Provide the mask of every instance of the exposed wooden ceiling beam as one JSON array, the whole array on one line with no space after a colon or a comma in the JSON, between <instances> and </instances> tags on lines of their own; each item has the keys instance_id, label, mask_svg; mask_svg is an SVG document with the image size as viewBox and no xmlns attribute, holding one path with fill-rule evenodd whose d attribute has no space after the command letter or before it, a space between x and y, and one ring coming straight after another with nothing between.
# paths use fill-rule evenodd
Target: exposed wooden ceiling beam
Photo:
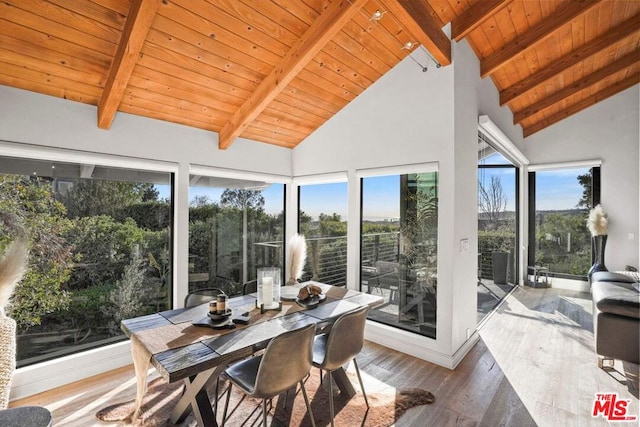
<instances>
[{"instance_id":1,"label":"exposed wooden ceiling beam","mask_svg":"<svg viewBox=\"0 0 640 427\"><path fill-rule=\"evenodd\" d=\"M405 0L389 0L384 3L389 7L389 12L395 16L427 50L440 65L445 66L451 64L451 42L448 36L442 31L439 19L436 14L427 1Z\"/></svg>"},{"instance_id":2,"label":"exposed wooden ceiling beam","mask_svg":"<svg viewBox=\"0 0 640 427\"><path fill-rule=\"evenodd\" d=\"M313 58L353 17L369 0L334 0L327 8L313 23L305 33L292 47L275 67L262 81L251 95L235 113L222 129L219 134L219 149L227 149L233 142L280 93Z\"/></svg>"},{"instance_id":3,"label":"exposed wooden ceiling beam","mask_svg":"<svg viewBox=\"0 0 640 427\"><path fill-rule=\"evenodd\" d=\"M472 31L483 23L494 14L512 2L514 0L484 0L476 3L454 19L451 23L452 38L457 41L459 41L466 37Z\"/></svg>"},{"instance_id":4,"label":"exposed wooden ceiling beam","mask_svg":"<svg viewBox=\"0 0 640 427\"><path fill-rule=\"evenodd\" d=\"M571 96L626 68L639 61L640 61L640 49L639 48L616 61L598 70L571 84L543 99L521 110L514 113L514 125L570 96Z\"/></svg>"},{"instance_id":5,"label":"exposed wooden ceiling beam","mask_svg":"<svg viewBox=\"0 0 640 427\"><path fill-rule=\"evenodd\" d=\"M144 43L149 29L154 19L161 0L133 0L130 8L116 53L112 61L103 92L98 105L98 128L108 129L111 125L121 101L140 52Z\"/></svg>"},{"instance_id":6,"label":"exposed wooden ceiling beam","mask_svg":"<svg viewBox=\"0 0 640 427\"><path fill-rule=\"evenodd\" d=\"M491 74L506 64L519 54L544 40L561 27L567 24L577 17L586 12L593 6L597 4L601 0L584 0L578 1L567 2L553 14L522 35L517 37L511 42L504 45L503 47L481 60L481 75L483 78Z\"/></svg>"},{"instance_id":7,"label":"exposed wooden ceiling beam","mask_svg":"<svg viewBox=\"0 0 640 427\"><path fill-rule=\"evenodd\" d=\"M528 127L524 128L523 133L525 138L547 127L583 110L640 82L640 71L616 83L581 101L576 103L561 111Z\"/></svg>"},{"instance_id":8,"label":"exposed wooden ceiling beam","mask_svg":"<svg viewBox=\"0 0 640 427\"><path fill-rule=\"evenodd\" d=\"M636 15L594 39L590 42L582 46L565 56L559 59L519 82L500 92L500 106L518 99L529 91L591 56L633 34L639 30L640 15Z\"/></svg>"}]
</instances>

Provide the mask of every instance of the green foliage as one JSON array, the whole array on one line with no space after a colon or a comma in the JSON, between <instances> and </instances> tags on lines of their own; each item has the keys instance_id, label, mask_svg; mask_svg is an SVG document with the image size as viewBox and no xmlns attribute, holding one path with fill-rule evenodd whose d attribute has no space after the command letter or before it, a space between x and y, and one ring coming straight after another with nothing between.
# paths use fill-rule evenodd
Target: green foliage
<instances>
[{"instance_id":1,"label":"green foliage","mask_svg":"<svg viewBox=\"0 0 640 427\"><path fill-rule=\"evenodd\" d=\"M137 189L143 203L149 202L153 202L158 201L159 193L158 189L153 184L149 183L139 183Z\"/></svg>"},{"instance_id":2,"label":"green foliage","mask_svg":"<svg viewBox=\"0 0 640 427\"><path fill-rule=\"evenodd\" d=\"M400 228L403 245L402 261L409 266L421 264L432 264L436 262L437 246L438 204L437 183L429 173L407 176L407 181L413 176L415 181L415 186L410 186L403 182L403 201L405 208ZM405 181L404 177L401 182Z\"/></svg>"},{"instance_id":3,"label":"green foliage","mask_svg":"<svg viewBox=\"0 0 640 427\"><path fill-rule=\"evenodd\" d=\"M326 215L321 213L319 216L319 225L320 237L328 237L347 236L347 223L341 220L341 216L336 213L331 214L333 215Z\"/></svg>"},{"instance_id":4,"label":"green foliage","mask_svg":"<svg viewBox=\"0 0 640 427\"><path fill-rule=\"evenodd\" d=\"M399 231L399 224L396 222L377 222L363 221L362 226L362 234L384 233L388 233L392 232Z\"/></svg>"},{"instance_id":5,"label":"green foliage","mask_svg":"<svg viewBox=\"0 0 640 427\"><path fill-rule=\"evenodd\" d=\"M547 266L554 272L578 275L585 275L589 270L591 263L591 237L584 220L585 215L584 211L577 210L570 213L551 213L543 215L536 229L536 239L537 243L536 254L536 263Z\"/></svg>"},{"instance_id":6,"label":"green foliage","mask_svg":"<svg viewBox=\"0 0 640 427\"><path fill-rule=\"evenodd\" d=\"M121 320L138 316L144 314L145 302L149 299L148 290L144 285L145 274L144 267L144 260L138 255L133 253L130 261L125 268L121 279L116 282L115 286L109 294L109 304L104 306L103 310L110 320L109 326L113 333L117 333L119 326Z\"/></svg>"},{"instance_id":7,"label":"green foliage","mask_svg":"<svg viewBox=\"0 0 640 427\"><path fill-rule=\"evenodd\" d=\"M578 175L577 179L579 183L583 188L583 192L581 198L576 205L577 208L582 208L591 209L593 206L592 183L593 181L591 172L583 175Z\"/></svg>"},{"instance_id":8,"label":"green foliage","mask_svg":"<svg viewBox=\"0 0 640 427\"><path fill-rule=\"evenodd\" d=\"M117 217L118 210L124 207L143 201L143 197L149 197L149 184L143 184L127 182L94 180L95 179L78 179L73 181L73 186L63 194L59 195L59 199L66 207L69 218L74 218L103 215L107 215Z\"/></svg>"},{"instance_id":9,"label":"green foliage","mask_svg":"<svg viewBox=\"0 0 640 427\"><path fill-rule=\"evenodd\" d=\"M139 228L155 231L163 230L171 226L171 206L169 202L165 201L152 201L135 203L118 208L114 213L116 221L124 221L128 218L132 218Z\"/></svg>"},{"instance_id":10,"label":"green foliage","mask_svg":"<svg viewBox=\"0 0 640 427\"><path fill-rule=\"evenodd\" d=\"M14 292L13 304L9 308L9 315L13 317L21 329L40 324L43 315L68 306L69 296L62 286L69 279L72 262L72 247L63 237L71 224L64 218L65 210L64 206L56 201L50 183L39 179L31 179L13 175L0 175L0 211L14 215L19 219L25 229L31 245L30 256L26 273ZM1 229L0 253L4 252L6 246L15 236L11 234L12 230Z\"/></svg>"},{"instance_id":11,"label":"green foliage","mask_svg":"<svg viewBox=\"0 0 640 427\"><path fill-rule=\"evenodd\" d=\"M122 222L118 222L112 217L103 215L73 219L73 225L66 234L67 239L75 245L80 262L74 270L68 285L70 289L79 289L98 284L115 282L122 274L125 266L130 260L130 254L135 245L143 245L145 233L138 227L133 219L129 218Z\"/></svg>"},{"instance_id":12,"label":"green foliage","mask_svg":"<svg viewBox=\"0 0 640 427\"><path fill-rule=\"evenodd\" d=\"M43 322L48 326L61 325L67 328L89 329L94 328L104 328L110 320L104 312L104 307L109 301L109 296L115 285L101 284L84 289L68 292L70 299L69 305L63 310L58 310L44 317Z\"/></svg>"},{"instance_id":13,"label":"green foliage","mask_svg":"<svg viewBox=\"0 0 640 427\"><path fill-rule=\"evenodd\" d=\"M263 196L261 191L257 190L237 189L225 189L220 198L220 203L222 206L233 207L240 209L249 208L253 208L259 210L263 209L265 202L264 196Z\"/></svg>"}]
</instances>

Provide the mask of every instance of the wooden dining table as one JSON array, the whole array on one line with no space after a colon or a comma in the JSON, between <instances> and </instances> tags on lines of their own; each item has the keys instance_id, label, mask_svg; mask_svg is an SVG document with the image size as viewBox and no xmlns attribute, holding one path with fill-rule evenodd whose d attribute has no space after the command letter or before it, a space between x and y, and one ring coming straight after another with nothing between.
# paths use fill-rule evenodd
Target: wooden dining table
<instances>
[{"instance_id":1,"label":"wooden dining table","mask_svg":"<svg viewBox=\"0 0 640 427\"><path fill-rule=\"evenodd\" d=\"M193 411L197 424L203 426L218 426L206 385L215 379L233 362L249 356L266 347L269 341L282 333L302 327L308 324L315 324L319 333L341 315L365 305L373 307L383 302L382 297L316 282L305 282L293 286L298 288L310 284L320 285L326 298L317 305L309 307L294 300L282 300L282 310L261 312L256 306L256 293L230 298L227 305L232 309L231 319L236 319L232 327L214 328L208 316L209 307L208 303L193 307L171 310L121 321L121 328L132 341L132 351L138 386L138 403L146 387L146 374L151 364L168 383L183 381L185 386L184 393L172 412L171 419L173 423L180 423ZM343 368L333 372L333 377L341 392L351 397L356 393ZM248 320L245 325L237 319Z\"/></svg>"}]
</instances>

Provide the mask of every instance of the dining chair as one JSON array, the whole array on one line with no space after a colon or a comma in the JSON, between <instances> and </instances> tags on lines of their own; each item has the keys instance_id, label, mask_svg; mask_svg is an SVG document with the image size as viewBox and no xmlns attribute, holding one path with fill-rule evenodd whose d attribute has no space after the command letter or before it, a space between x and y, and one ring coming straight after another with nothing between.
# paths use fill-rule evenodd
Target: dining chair
<instances>
[{"instance_id":1,"label":"dining chair","mask_svg":"<svg viewBox=\"0 0 640 427\"><path fill-rule=\"evenodd\" d=\"M196 306L216 299L218 295L224 293L221 289L217 288L201 288L203 289L198 289L191 292L185 297L184 308Z\"/></svg>"},{"instance_id":2,"label":"dining chair","mask_svg":"<svg viewBox=\"0 0 640 427\"><path fill-rule=\"evenodd\" d=\"M236 386L244 393L255 398L262 399L262 414L263 426L267 427L267 400L272 398L300 384L309 416L314 427L315 422L310 404L303 381L308 375L312 365L312 352L313 338L315 334L315 325L311 324L294 330L286 332L272 339L267 346L263 354L239 362L227 368L224 372L231 384ZM231 387L229 387L222 422L224 427L231 394Z\"/></svg>"},{"instance_id":3,"label":"dining chair","mask_svg":"<svg viewBox=\"0 0 640 427\"><path fill-rule=\"evenodd\" d=\"M332 427L334 423L333 384L332 373L350 361L353 360L367 408L369 406L362 379L356 359L356 355L361 351L364 343L364 330L369 306L364 306L340 316L334 323L327 334L322 334L315 337L313 347L313 366L329 372L329 404Z\"/></svg>"},{"instance_id":4,"label":"dining chair","mask_svg":"<svg viewBox=\"0 0 640 427\"><path fill-rule=\"evenodd\" d=\"M252 281L245 282L243 285L243 295L246 295L257 292L257 280L250 280Z\"/></svg>"}]
</instances>

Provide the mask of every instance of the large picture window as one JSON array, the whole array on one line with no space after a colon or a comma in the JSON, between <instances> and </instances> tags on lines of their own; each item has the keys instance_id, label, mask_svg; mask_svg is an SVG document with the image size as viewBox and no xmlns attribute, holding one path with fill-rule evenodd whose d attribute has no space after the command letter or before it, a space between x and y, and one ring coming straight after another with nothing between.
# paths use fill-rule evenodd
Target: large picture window
<instances>
[{"instance_id":1,"label":"large picture window","mask_svg":"<svg viewBox=\"0 0 640 427\"><path fill-rule=\"evenodd\" d=\"M432 338L436 337L437 252L438 222L438 172L362 177L361 268L361 291L384 296L384 304L370 311L369 319L421 334Z\"/></svg>"},{"instance_id":2,"label":"large picture window","mask_svg":"<svg viewBox=\"0 0 640 427\"><path fill-rule=\"evenodd\" d=\"M600 167L560 169L540 170L530 173L529 183L530 193L530 226L529 265L545 267L552 276L580 279L585 279L592 262L591 238L585 222L589 209L599 203L600 197Z\"/></svg>"},{"instance_id":3,"label":"large picture window","mask_svg":"<svg viewBox=\"0 0 640 427\"><path fill-rule=\"evenodd\" d=\"M172 222L172 174L94 165L0 157L0 253L4 254L12 242L23 237L28 241L31 255L28 260L24 276L17 286L7 313L17 321L17 365L21 367L126 339L119 326L121 320L171 308Z\"/></svg>"},{"instance_id":4,"label":"large picture window","mask_svg":"<svg viewBox=\"0 0 640 427\"><path fill-rule=\"evenodd\" d=\"M307 247L307 258L303 280L314 280L337 286L345 286L347 270L347 182L342 182L334 183L312 184L299 186L299 212L298 223L299 233L305 236Z\"/></svg>"},{"instance_id":5,"label":"large picture window","mask_svg":"<svg viewBox=\"0 0 640 427\"><path fill-rule=\"evenodd\" d=\"M213 287L221 289L229 295L237 295L243 292L243 284L256 279L257 268L270 266L282 268L284 255L283 246L285 218L284 213L284 184L262 182L245 180L192 175L189 193L190 204L189 211L189 292L197 289Z\"/></svg>"}]
</instances>

